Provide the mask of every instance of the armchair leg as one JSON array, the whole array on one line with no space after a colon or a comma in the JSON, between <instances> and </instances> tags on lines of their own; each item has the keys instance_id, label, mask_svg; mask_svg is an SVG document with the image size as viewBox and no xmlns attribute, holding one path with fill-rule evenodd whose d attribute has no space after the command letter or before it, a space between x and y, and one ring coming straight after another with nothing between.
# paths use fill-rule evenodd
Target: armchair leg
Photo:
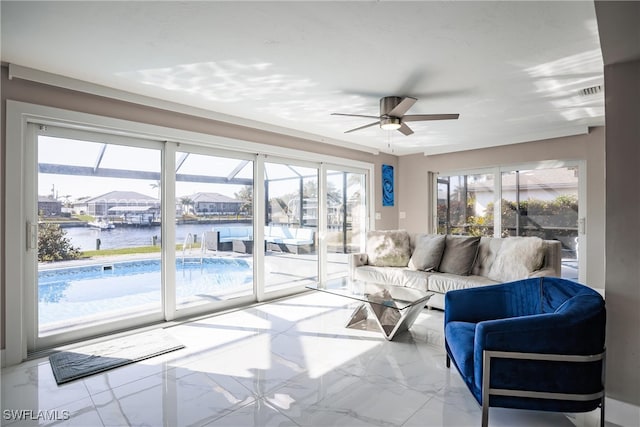
<instances>
[{"instance_id":1,"label":"armchair leg","mask_svg":"<svg viewBox=\"0 0 640 427\"><path fill-rule=\"evenodd\" d=\"M601 406L600 423L600 427L605 427L605 396L603 396L601 402Z\"/></svg>"},{"instance_id":2,"label":"armchair leg","mask_svg":"<svg viewBox=\"0 0 640 427\"><path fill-rule=\"evenodd\" d=\"M488 427L488 411L489 413L488 399L487 399L483 401L482 408L482 417L481 426L484 427Z\"/></svg>"},{"instance_id":3,"label":"armchair leg","mask_svg":"<svg viewBox=\"0 0 640 427\"><path fill-rule=\"evenodd\" d=\"M489 406L490 402L490 394L491 362L491 357L487 350L483 350L483 355L482 385L482 427L488 427Z\"/></svg>"},{"instance_id":4,"label":"armchair leg","mask_svg":"<svg viewBox=\"0 0 640 427\"><path fill-rule=\"evenodd\" d=\"M447 353L446 358L446 367L449 368L450 368L450 365L451 363L449 355Z\"/></svg>"}]
</instances>

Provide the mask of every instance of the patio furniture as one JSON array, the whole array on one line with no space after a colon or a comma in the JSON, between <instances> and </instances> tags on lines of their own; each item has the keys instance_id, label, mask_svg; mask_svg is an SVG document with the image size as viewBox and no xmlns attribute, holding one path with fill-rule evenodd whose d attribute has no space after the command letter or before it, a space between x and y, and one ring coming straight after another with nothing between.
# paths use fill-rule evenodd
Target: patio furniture
<instances>
[{"instance_id":1,"label":"patio furniture","mask_svg":"<svg viewBox=\"0 0 640 427\"><path fill-rule=\"evenodd\" d=\"M273 251L289 252L297 254L304 253L308 253L312 252L315 246L315 231L310 228L295 228L282 225L265 226L265 240L268 244L267 248Z\"/></svg>"},{"instance_id":2,"label":"patio furniture","mask_svg":"<svg viewBox=\"0 0 640 427\"><path fill-rule=\"evenodd\" d=\"M284 225L265 225L264 239L267 245L266 249L274 251L295 253L296 254L313 252L315 245L315 231L310 228L295 228ZM217 250L224 251L235 250L233 244L235 240L248 241L253 240L253 226L243 226L221 227L215 226L212 231L218 234L215 238ZM241 247L236 242L236 249Z\"/></svg>"},{"instance_id":3,"label":"patio furniture","mask_svg":"<svg viewBox=\"0 0 640 427\"><path fill-rule=\"evenodd\" d=\"M253 226L242 226L222 227L214 226L213 231L218 234L216 239L217 243L217 250L222 251L231 251L233 248L233 240L243 239L244 240L253 240Z\"/></svg>"},{"instance_id":4,"label":"patio furniture","mask_svg":"<svg viewBox=\"0 0 640 427\"><path fill-rule=\"evenodd\" d=\"M600 294L588 287L569 280L551 277L542 277L477 288L450 291L445 296L445 344L448 368L451 360L475 398L482 407L482 426L488 426L488 407L500 407L563 412L586 412L601 408L601 425L604 426L604 384L605 328L606 314L604 301Z\"/></svg>"},{"instance_id":5,"label":"patio furniture","mask_svg":"<svg viewBox=\"0 0 640 427\"><path fill-rule=\"evenodd\" d=\"M241 253L246 254L252 254L253 252L253 240L243 239L234 239L232 242L232 248L233 252Z\"/></svg>"},{"instance_id":6,"label":"patio furniture","mask_svg":"<svg viewBox=\"0 0 640 427\"><path fill-rule=\"evenodd\" d=\"M217 232L211 231L207 231L202 234L201 243L206 251L218 251L218 236Z\"/></svg>"}]
</instances>

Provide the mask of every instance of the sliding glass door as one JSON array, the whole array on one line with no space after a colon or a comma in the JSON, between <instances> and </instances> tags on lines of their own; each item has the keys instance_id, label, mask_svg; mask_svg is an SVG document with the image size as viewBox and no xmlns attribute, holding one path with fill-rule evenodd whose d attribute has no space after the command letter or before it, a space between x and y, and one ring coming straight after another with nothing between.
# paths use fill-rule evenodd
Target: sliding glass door
<instances>
[{"instance_id":1,"label":"sliding glass door","mask_svg":"<svg viewBox=\"0 0 640 427\"><path fill-rule=\"evenodd\" d=\"M580 239L584 239L584 234L579 234L579 165L573 164L568 166L513 168L500 168L482 173L441 175L437 180L437 206L438 232L444 234L454 234L503 237L512 236L537 236L544 239L561 241L562 247L562 277L578 279L579 263Z\"/></svg>"},{"instance_id":2,"label":"sliding glass door","mask_svg":"<svg viewBox=\"0 0 640 427\"><path fill-rule=\"evenodd\" d=\"M326 272L328 278L348 275L348 254L364 252L367 227L367 181L365 172L341 170L337 168L327 169L326 178L326 225L327 229L326 238L327 255L326 260Z\"/></svg>"},{"instance_id":3,"label":"sliding glass door","mask_svg":"<svg viewBox=\"0 0 640 427\"><path fill-rule=\"evenodd\" d=\"M40 126L37 131L37 198L30 228L37 247L37 262L35 298L37 305L32 316L36 324L37 338L46 341L46 337L99 325L125 322L129 325L160 317L162 312L162 264L160 243L162 239L161 182L162 146L156 142L128 139L127 144L117 143L111 136Z\"/></svg>"},{"instance_id":4,"label":"sliding glass door","mask_svg":"<svg viewBox=\"0 0 640 427\"><path fill-rule=\"evenodd\" d=\"M269 161L264 163L265 208L264 231L264 293L280 292L303 287L318 280L318 234L319 202L318 186L319 168L311 165L285 161L281 162Z\"/></svg>"},{"instance_id":5,"label":"sliding glass door","mask_svg":"<svg viewBox=\"0 0 640 427\"><path fill-rule=\"evenodd\" d=\"M515 170L502 173L502 197L501 222L503 235L516 236L537 236L545 239L559 240L562 246L563 277L578 279L578 256L580 239L579 232L579 207L578 203L579 185L579 175L577 166L542 169Z\"/></svg>"},{"instance_id":6,"label":"sliding glass door","mask_svg":"<svg viewBox=\"0 0 640 427\"><path fill-rule=\"evenodd\" d=\"M478 236L493 236L494 232L493 210L494 202L494 174L490 173L483 174L455 175L437 177L437 205L438 233L445 234L471 235Z\"/></svg>"},{"instance_id":7,"label":"sliding glass door","mask_svg":"<svg viewBox=\"0 0 640 427\"><path fill-rule=\"evenodd\" d=\"M253 204L253 172L254 164L252 160L211 153L207 150L194 148L177 152L175 158L175 245L175 287L177 311L193 309L199 306L216 306L233 299L254 296L254 280L253 235L254 227Z\"/></svg>"},{"instance_id":8,"label":"sliding glass door","mask_svg":"<svg viewBox=\"0 0 640 427\"><path fill-rule=\"evenodd\" d=\"M22 203L26 219L26 239L20 239L23 264L24 314L9 320L24 324L27 352L150 324L252 303L304 290L306 285L348 273L348 253L362 251L369 218L369 173L366 165L348 166L301 160L298 152L295 159L207 146L201 143L181 143L98 127L27 123L24 142L24 178L19 181L25 197Z\"/></svg>"}]
</instances>

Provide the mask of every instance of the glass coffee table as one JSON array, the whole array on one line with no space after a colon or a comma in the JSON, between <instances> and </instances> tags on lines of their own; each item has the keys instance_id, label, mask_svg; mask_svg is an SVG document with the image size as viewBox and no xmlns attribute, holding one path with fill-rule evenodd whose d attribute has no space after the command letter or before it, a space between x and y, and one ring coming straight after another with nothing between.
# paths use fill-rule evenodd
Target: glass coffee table
<instances>
[{"instance_id":1,"label":"glass coffee table","mask_svg":"<svg viewBox=\"0 0 640 427\"><path fill-rule=\"evenodd\" d=\"M371 330L370 321L371 319L387 340L392 340L397 334L410 328L433 293L399 286L372 283L344 278L329 280L324 286L316 285L310 285L306 288L339 296L362 302L356 308L347 322L346 327L364 330Z\"/></svg>"}]
</instances>

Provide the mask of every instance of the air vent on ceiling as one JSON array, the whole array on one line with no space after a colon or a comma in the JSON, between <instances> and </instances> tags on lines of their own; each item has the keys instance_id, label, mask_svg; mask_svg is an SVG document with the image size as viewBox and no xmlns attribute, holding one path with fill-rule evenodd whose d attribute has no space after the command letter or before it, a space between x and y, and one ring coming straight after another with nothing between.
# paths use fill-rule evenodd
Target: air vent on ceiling
<instances>
[{"instance_id":1,"label":"air vent on ceiling","mask_svg":"<svg viewBox=\"0 0 640 427\"><path fill-rule=\"evenodd\" d=\"M602 85L596 85L598 86L594 86L586 88L580 90L580 95L584 96L588 96L595 95L601 92L602 90Z\"/></svg>"}]
</instances>

